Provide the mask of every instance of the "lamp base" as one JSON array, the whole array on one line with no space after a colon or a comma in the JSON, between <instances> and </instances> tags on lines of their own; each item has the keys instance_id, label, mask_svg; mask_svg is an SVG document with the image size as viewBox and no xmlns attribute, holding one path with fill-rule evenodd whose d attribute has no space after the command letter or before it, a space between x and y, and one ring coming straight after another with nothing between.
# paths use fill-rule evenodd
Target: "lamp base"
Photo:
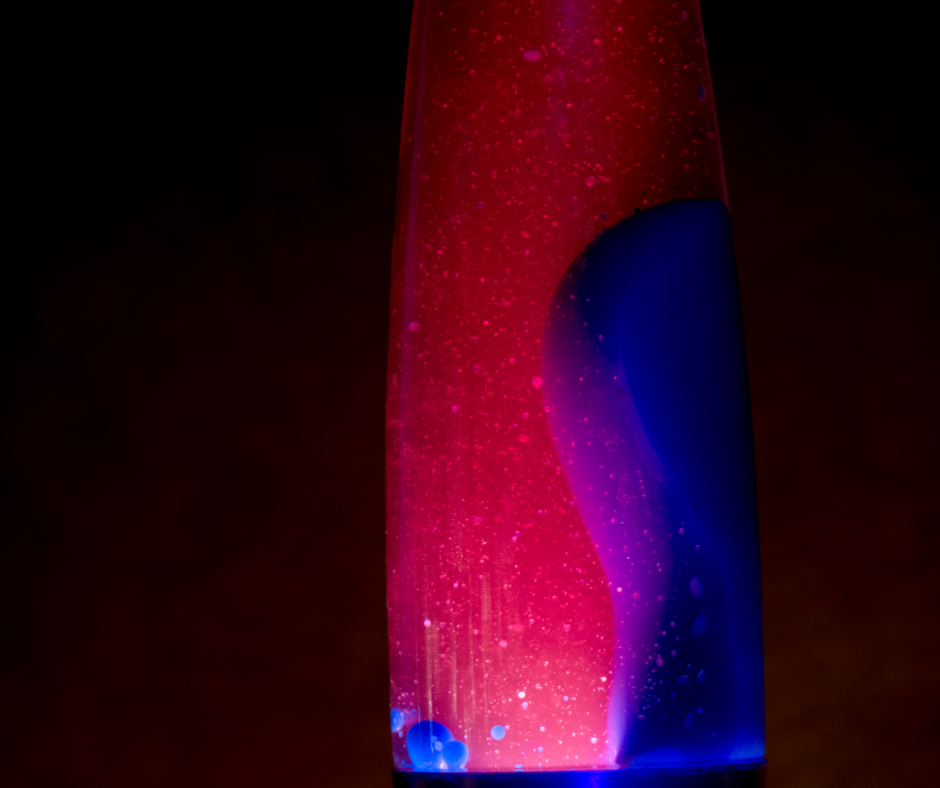
<instances>
[{"instance_id":1,"label":"lamp base","mask_svg":"<svg viewBox=\"0 0 940 788\"><path fill-rule=\"evenodd\" d=\"M766 788L767 765L765 761L705 767L661 768L634 768L605 770L512 772L393 772L393 788Z\"/></svg>"}]
</instances>

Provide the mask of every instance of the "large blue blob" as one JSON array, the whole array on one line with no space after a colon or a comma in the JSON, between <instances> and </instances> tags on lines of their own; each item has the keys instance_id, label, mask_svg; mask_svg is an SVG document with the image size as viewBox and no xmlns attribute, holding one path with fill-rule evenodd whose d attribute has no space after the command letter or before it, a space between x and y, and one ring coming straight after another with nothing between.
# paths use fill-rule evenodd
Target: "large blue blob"
<instances>
[{"instance_id":1,"label":"large blue blob","mask_svg":"<svg viewBox=\"0 0 940 788\"><path fill-rule=\"evenodd\" d=\"M444 770L448 768L443 753L444 747L455 739L449 729L440 723L432 720L424 720L413 725L409 730L406 736L406 747L414 768L419 771L432 770Z\"/></svg>"},{"instance_id":2,"label":"large blue blob","mask_svg":"<svg viewBox=\"0 0 940 788\"><path fill-rule=\"evenodd\" d=\"M543 379L559 458L612 587L618 641L608 721L612 734L621 736L615 757L623 764L641 756L673 762L724 762L762 757L764 734L760 579L755 473L745 350L729 218L723 202L691 200L666 204L631 216L595 240L569 268L558 287L547 317L543 350ZM648 596L615 592L628 586Z\"/></svg>"}]
</instances>

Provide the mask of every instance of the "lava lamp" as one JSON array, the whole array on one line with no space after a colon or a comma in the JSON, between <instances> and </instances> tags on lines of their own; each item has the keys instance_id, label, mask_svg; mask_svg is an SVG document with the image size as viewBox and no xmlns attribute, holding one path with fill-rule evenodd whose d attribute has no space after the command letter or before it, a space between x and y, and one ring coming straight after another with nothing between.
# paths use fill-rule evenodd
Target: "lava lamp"
<instances>
[{"instance_id":1,"label":"lava lamp","mask_svg":"<svg viewBox=\"0 0 940 788\"><path fill-rule=\"evenodd\" d=\"M403 120L393 260L387 402L387 558L391 736L395 785L764 785L764 747L761 603L755 474L744 340L716 120L699 10L696 0L480 0L417 0L414 8Z\"/></svg>"}]
</instances>

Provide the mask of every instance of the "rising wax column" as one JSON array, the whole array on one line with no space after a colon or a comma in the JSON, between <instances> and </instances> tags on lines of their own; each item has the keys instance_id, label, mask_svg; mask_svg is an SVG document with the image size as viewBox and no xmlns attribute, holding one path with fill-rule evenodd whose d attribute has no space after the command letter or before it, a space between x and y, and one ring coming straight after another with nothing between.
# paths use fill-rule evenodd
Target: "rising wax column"
<instances>
[{"instance_id":1,"label":"rising wax column","mask_svg":"<svg viewBox=\"0 0 940 788\"><path fill-rule=\"evenodd\" d=\"M417 0L414 11L403 123L393 271L387 408L388 592L393 753L399 770L487 770L596 768L612 765L618 755L607 731L615 632L611 587L568 483L550 427L543 380L542 347L548 309L567 268L599 233L639 211L679 199L724 199L720 153L698 8L694 2L545 1L455 2ZM667 582L657 578L639 592L660 595Z\"/></svg>"}]
</instances>

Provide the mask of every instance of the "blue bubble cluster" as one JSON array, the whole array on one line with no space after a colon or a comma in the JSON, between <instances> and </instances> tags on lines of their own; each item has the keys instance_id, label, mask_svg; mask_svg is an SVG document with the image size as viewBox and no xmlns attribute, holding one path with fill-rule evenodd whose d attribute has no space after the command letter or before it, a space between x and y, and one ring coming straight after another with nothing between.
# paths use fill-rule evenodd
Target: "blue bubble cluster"
<instances>
[{"instance_id":1,"label":"blue bubble cluster","mask_svg":"<svg viewBox=\"0 0 940 788\"><path fill-rule=\"evenodd\" d=\"M463 769L469 758L469 750L463 742L455 740L450 730L440 723L432 720L426 720L413 725L408 731L406 738L406 747L415 771L443 771Z\"/></svg>"},{"instance_id":2,"label":"blue bubble cluster","mask_svg":"<svg viewBox=\"0 0 940 788\"><path fill-rule=\"evenodd\" d=\"M390 719L391 731L394 733L400 732L404 725L404 715L401 710L393 707L390 711Z\"/></svg>"}]
</instances>

